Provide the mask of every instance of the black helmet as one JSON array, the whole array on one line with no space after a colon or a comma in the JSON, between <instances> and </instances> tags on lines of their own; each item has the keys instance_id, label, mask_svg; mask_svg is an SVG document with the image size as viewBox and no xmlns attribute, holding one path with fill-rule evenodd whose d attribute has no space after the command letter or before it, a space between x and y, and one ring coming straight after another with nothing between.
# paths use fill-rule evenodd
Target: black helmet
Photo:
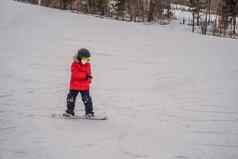
<instances>
[{"instance_id":1,"label":"black helmet","mask_svg":"<svg viewBox=\"0 0 238 159\"><path fill-rule=\"evenodd\" d=\"M79 59L79 60L83 58L87 58L91 57L91 55L88 49L84 48L80 48L82 49L78 50L77 55L77 59Z\"/></svg>"}]
</instances>

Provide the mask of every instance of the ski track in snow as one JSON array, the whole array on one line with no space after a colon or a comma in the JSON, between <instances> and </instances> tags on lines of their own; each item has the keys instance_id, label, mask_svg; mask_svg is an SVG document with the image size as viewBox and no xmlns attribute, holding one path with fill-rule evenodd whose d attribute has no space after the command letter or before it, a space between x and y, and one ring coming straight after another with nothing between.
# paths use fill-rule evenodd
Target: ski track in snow
<instances>
[{"instance_id":1,"label":"ski track in snow","mask_svg":"<svg viewBox=\"0 0 238 159\"><path fill-rule=\"evenodd\" d=\"M238 159L238 90L238 56L237 52L238 48L236 40L197 35L189 32L175 21L167 27L156 25L149 25L130 23L71 13L63 11L5 0L0 0L0 125L0 159L51 159L82 158L127 159L140 158L153 159L157 158L168 159ZM69 70L73 55L80 47L87 47L93 52L92 62L94 79L91 90L96 113L106 112L109 117L107 121L58 120L49 117L53 113L62 113L65 109L65 99L68 90ZM83 113L82 103L78 99L76 109L78 113Z\"/></svg>"}]
</instances>

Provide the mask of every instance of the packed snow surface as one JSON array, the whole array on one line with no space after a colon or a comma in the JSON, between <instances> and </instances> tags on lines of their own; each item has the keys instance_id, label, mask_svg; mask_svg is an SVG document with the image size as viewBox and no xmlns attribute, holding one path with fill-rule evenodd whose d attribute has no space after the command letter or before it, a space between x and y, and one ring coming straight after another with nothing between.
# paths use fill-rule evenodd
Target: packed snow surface
<instances>
[{"instance_id":1,"label":"packed snow surface","mask_svg":"<svg viewBox=\"0 0 238 159\"><path fill-rule=\"evenodd\" d=\"M179 24L174 22L167 26L153 25L138 23L130 23L84 15L7 0L0 0L0 159L132 159L136 158L151 159L238 159L238 41L194 34L179 28ZM92 53L93 81L91 92L96 113L106 113L110 119L103 121L73 120L60 120L49 117L53 113L62 113L65 109L65 99L68 92L68 83L70 75L70 66L74 53L81 47L89 48ZM82 114L84 109L79 96L76 113Z\"/></svg>"}]
</instances>

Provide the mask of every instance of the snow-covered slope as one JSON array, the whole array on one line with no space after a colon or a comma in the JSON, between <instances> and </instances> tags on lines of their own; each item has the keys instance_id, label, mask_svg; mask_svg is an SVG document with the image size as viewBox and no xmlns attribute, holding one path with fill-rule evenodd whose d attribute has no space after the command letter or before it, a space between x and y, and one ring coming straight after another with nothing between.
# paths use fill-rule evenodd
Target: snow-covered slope
<instances>
[{"instance_id":1,"label":"snow-covered slope","mask_svg":"<svg viewBox=\"0 0 238 159\"><path fill-rule=\"evenodd\" d=\"M238 42L234 40L202 36L177 30L173 24L168 27L162 27L158 25L148 25L131 23L95 18L91 16L73 14L68 12L20 3L8 0L0 0L0 159L125 159L141 158L156 159L238 159L238 67L237 58ZM65 99L68 90L69 70L73 55L80 47L88 47L92 52L93 56L92 60L94 79L91 91L96 113L106 112L110 119L106 121L85 121L59 120L50 118L50 113L61 112L65 111ZM82 102L77 101L77 113L83 113Z\"/></svg>"}]
</instances>

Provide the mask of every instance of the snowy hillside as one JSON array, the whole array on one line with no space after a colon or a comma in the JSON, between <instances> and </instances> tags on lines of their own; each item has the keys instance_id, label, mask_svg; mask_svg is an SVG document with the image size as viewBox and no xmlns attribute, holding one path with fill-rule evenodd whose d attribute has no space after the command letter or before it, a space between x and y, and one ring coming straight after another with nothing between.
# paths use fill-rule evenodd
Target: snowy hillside
<instances>
[{"instance_id":1,"label":"snowy hillside","mask_svg":"<svg viewBox=\"0 0 238 159\"><path fill-rule=\"evenodd\" d=\"M238 41L234 40L203 36L174 29L173 24L168 27L156 25L148 25L131 23L95 18L91 16L73 14L68 12L5 0L0 0L0 159L132 159L136 158L151 159L238 159L238 153L238 53ZM65 99L68 92L69 70L73 54L81 47L89 48L93 55L92 62L94 79L91 91L96 113L106 112L110 119L105 121L67 120L51 119L50 114L63 112L65 108ZM77 113L83 113L83 104L77 100Z\"/></svg>"}]
</instances>

